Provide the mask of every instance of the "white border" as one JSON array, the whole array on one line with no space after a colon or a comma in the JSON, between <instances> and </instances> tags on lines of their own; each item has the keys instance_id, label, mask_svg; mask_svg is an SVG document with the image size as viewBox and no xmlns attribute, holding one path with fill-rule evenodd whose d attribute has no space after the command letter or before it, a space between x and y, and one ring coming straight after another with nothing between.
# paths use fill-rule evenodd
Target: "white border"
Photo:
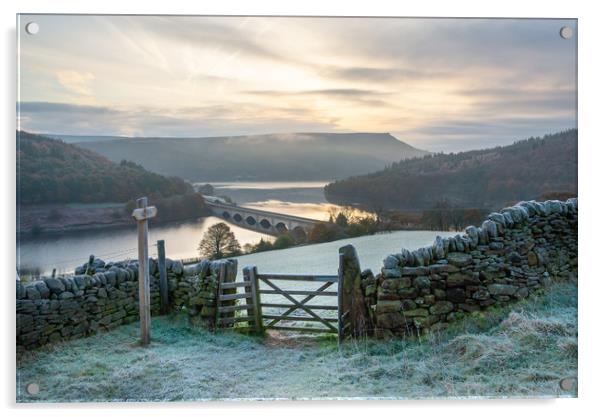
<instances>
[{"instance_id":1,"label":"white border","mask_svg":"<svg viewBox=\"0 0 602 417\"><path fill-rule=\"evenodd\" d=\"M343 0L339 1L311 0L300 1L252 0L196 2L182 0L142 1L107 0L85 1L53 0L6 0L1 3L2 13L3 54L1 67L4 96L0 113L3 121L2 156L3 177L1 195L3 199L0 230L2 234L3 297L2 334L4 338L2 346L3 360L1 383L2 404L10 414L18 410L26 415L62 416L81 415L83 407L90 416L106 415L106 405L75 404L48 406L14 406L14 399L14 300L12 279L14 275L15 164L14 157L16 83L15 30L15 13L87 13L304 15L482 17L546 17L579 19L579 139L580 267L581 285L579 293L579 399L539 400L383 401L220 403L134 404L113 404L108 406L118 415L143 414L148 417L163 414L176 407L178 415L231 415L244 412L251 416L305 416L309 413L363 416L374 411L387 415L435 413L446 416L529 414L572 415L586 414L597 405L597 390L600 385L600 311L598 307L602 278L597 264L600 248L596 234L600 232L598 211L600 207L600 174L597 169L601 155L600 84L599 78L602 71L600 55L601 15L594 10L596 2L576 0L531 2L512 0L489 2L469 0L439 1L424 0L408 2Z\"/></svg>"}]
</instances>

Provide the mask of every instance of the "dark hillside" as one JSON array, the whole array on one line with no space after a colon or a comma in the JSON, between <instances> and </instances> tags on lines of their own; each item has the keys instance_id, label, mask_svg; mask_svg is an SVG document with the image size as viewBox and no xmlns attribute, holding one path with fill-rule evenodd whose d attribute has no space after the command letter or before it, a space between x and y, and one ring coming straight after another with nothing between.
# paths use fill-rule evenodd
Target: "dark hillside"
<instances>
[{"instance_id":1,"label":"dark hillside","mask_svg":"<svg viewBox=\"0 0 602 417\"><path fill-rule=\"evenodd\" d=\"M17 132L17 179L18 203L25 204L95 203L108 202L126 202L143 195L158 199L192 192L192 186L179 178L170 178L148 171L135 163L123 160L118 163L111 162L106 158L91 151L50 138L25 132Z\"/></svg>"},{"instance_id":2,"label":"dark hillside","mask_svg":"<svg viewBox=\"0 0 602 417\"><path fill-rule=\"evenodd\" d=\"M325 197L332 203L344 205L356 205L370 209L422 210L431 208L439 202L444 201L455 207L468 208L496 208L521 200L534 199L548 193L565 193L577 195L577 130L569 130L547 136L519 141L509 146L451 154L434 154L423 157L397 162L381 171L332 183L325 187Z\"/></svg>"}]
</instances>

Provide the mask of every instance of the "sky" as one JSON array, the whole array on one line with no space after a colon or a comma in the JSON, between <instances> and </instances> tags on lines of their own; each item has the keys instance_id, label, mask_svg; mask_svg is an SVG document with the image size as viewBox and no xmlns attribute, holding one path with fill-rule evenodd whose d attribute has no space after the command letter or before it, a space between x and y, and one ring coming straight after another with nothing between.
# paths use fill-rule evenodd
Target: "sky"
<instances>
[{"instance_id":1,"label":"sky","mask_svg":"<svg viewBox=\"0 0 602 417\"><path fill-rule=\"evenodd\" d=\"M517 140L576 127L576 20L365 18L322 18L20 15L19 24L19 69L18 128L32 132L53 134L194 137L301 132L387 132L416 147L432 151L452 152L509 144ZM25 33L25 25L34 20L40 28L36 36ZM565 40L558 34L562 26L572 27L574 36Z\"/></svg>"}]
</instances>

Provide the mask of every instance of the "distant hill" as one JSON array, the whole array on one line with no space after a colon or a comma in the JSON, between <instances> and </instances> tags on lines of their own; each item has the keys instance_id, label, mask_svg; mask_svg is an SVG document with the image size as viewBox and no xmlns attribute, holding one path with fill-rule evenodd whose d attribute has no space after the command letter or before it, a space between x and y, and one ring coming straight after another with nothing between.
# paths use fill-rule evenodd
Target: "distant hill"
<instances>
[{"instance_id":1,"label":"distant hill","mask_svg":"<svg viewBox=\"0 0 602 417\"><path fill-rule=\"evenodd\" d=\"M577 194L577 130L569 130L560 133L520 141L508 146L450 154L434 154L419 158L397 162L383 170L368 175L358 176L328 184L325 188L325 196L329 202L344 205L355 205L374 210L381 209L416 210L431 209L437 202L446 201L453 206L467 208L497 208L521 200L534 199L546 194L557 193Z\"/></svg>"},{"instance_id":2,"label":"distant hill","mask_svg":"<svg viewBox=\"0 0 602 417\"><path fill-rule=\"evenodd\" d=\"M354 175L363 174L383 168L391 162L424 155L428 152L414 148L389 134L373 133L336 134L330 133L293 133L227 137L195 138L133 138L110 140L103 136L95 140L80 140L77 145L101 154L114 161L128 159L140 164L148 169L165 175L178 176L193 181L298 181L339 179Z\"/></svg>"},{"instance_id":3,"label":"distant hill","mask_svg":"<svg viewBox=\"0 0 602 417\"><path fill-rule=\"evenodd\" d=\"M121 136L98 136L76 135L49 134L44 135L48 137L54 139L59 139L67 143L88 142L98 142L126 139L129 137Z\"/></svg>"},{"instance_id":4,"label":"distant hill","mask_svg":"<svg viewBox=\"0 0 602 417\"><path fill-rule=\"evenodd\" d=\"M17 180L18 202L22 204L94 203L103 202L126 202L143 195L153 196L158 199L192 192L192 186L179 178L170 178L151 172L132 162L123 161L115 163L91 151L50 138L25 132L17 132Z\"/></svg>"}]
</instances>

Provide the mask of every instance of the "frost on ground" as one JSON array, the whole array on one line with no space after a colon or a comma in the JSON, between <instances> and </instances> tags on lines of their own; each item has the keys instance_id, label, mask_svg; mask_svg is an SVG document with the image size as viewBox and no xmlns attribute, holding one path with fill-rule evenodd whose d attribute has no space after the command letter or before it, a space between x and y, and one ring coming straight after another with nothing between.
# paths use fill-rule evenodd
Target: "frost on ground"
<instances>
[{"instance_id":1,"label":"frost on ground","mask_svg":"<svg viewBox=\"0 0 602 417\"><path fill-rule=\"evenodd\" d=\"M60 402L79 401L174 401L220 399L279 398L293 399L346 397L413 398L463 396L576 396L576 391L566 392L559 388L560 378L577 377L577 289L575 284L559 283L553 285L544 295L486 315L477 313L445 332L433 333L419 339L387 341L364 340L347 344L340 351L335 338L323 337L295 344L288 338L284 343L230 332L213 333L189 326L184 318L178 316L153 318L152 345L144 349L137 345L138 325L134 324L106 333L24 354L17 363L17 402L44 401ZM40 393L31 397L24 389L31 382L40 386Z\"/></svg>"}]
</instances>

